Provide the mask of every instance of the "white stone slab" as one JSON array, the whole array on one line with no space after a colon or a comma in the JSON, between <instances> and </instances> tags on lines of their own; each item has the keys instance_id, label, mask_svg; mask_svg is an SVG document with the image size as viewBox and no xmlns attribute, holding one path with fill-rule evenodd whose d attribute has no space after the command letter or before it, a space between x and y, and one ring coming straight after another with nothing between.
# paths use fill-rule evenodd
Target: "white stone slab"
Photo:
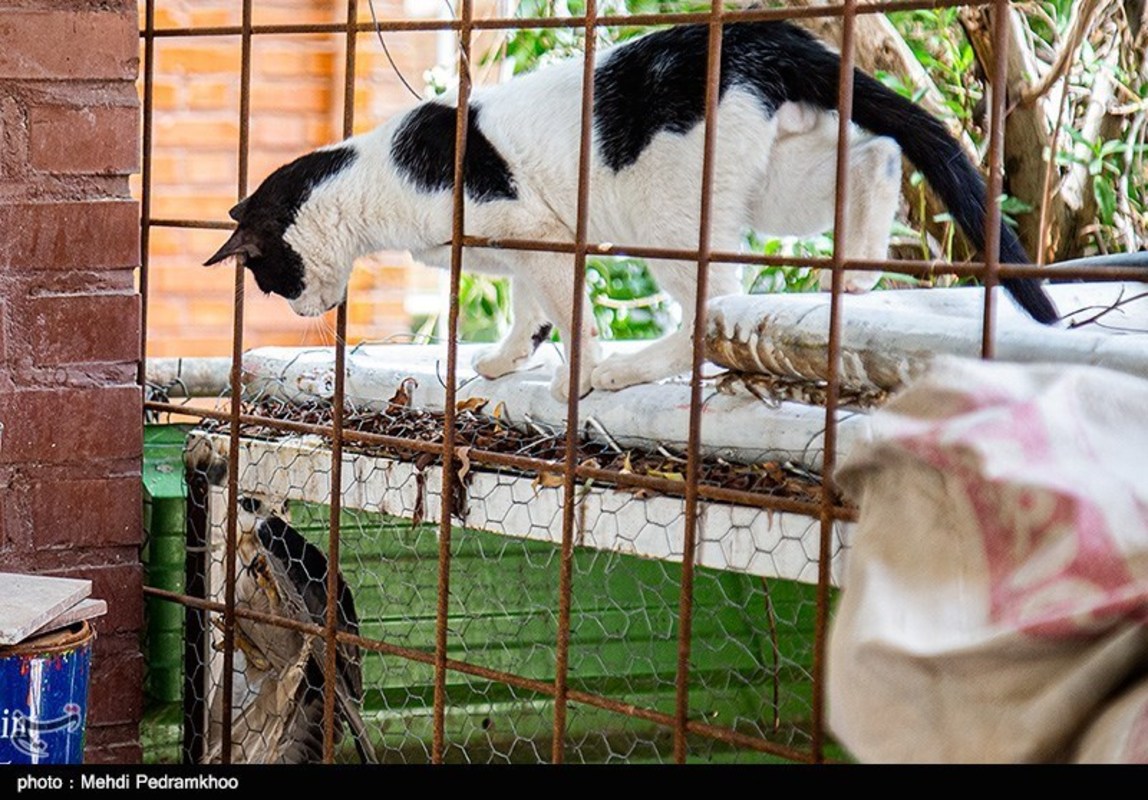
<instances>
[{"instance_id":1,"label":"white stone slab","mask_svg":"<svg viewBox=\"0 0 1148 800\"><path fill-rule=\"evenodd\" d=\"M88 598L80 601L63 612L33 632L32 636L37 636L66 627L74 623L99 617L107 613L107 602L101 599Z\"/></svg>"},{"instance_id":2,"label":"white stone slab","mask_svg":"<svg viewBox=\"0 0 1148 800\"><path fill-rule=\"evenodd\" d=\"M24 640L53 619L89 595L91 591L91 580L11 573L0 573L0 645L12 645Z\"/></svg>"}]
</instances>

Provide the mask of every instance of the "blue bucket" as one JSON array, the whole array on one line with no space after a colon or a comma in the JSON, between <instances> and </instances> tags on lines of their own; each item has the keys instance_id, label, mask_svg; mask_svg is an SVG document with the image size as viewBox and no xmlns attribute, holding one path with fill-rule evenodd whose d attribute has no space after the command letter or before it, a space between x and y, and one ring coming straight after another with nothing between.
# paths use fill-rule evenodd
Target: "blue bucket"
<instances>
[{"instance_id":1,"label":"blue bucket","mask_svg":"<svg viewBox=\"0 0 1148 800\"><path fill-rule=\"evenodd\" d=\"M0 647L0 764L82 764L86 720L91 654L96 631L86 622L81 622L64 629L29 639L12 646Z\"/></svg>"}]
</instances>

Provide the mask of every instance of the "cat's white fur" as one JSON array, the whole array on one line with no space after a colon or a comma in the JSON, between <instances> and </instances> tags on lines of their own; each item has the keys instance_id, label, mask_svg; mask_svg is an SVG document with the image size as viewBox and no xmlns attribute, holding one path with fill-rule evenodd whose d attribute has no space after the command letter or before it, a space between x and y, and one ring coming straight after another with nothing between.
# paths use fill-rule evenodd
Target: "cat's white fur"
<instances>
[{"instance_id":1,"label":"cat's white fur","mask_svg":"<svg viewBox=\"0 0 1148 800\"><path fill-rule=\"evenodd\" d=\"M807 236L827 231L833 226L838 115L801 104L785 103L770 117L750 92L735 86L724 93L718 109L710 240L713 250L738 251L747 228L771 235ZM343 300L354 258L378 250L407 249L419 262L448 267L453 213L451 192L420 192L391 162L391 140L402 121L400 117L337 146L356 149L356 162L316 188L283 238L297 251L308 254L305 291L290 304L299 315L319 315ZM573 242L575 232L582 63L573 59L521 77L509 83L475 91L471 100L480 107L482 132L508 163L517 187L518 199L466 203L465 233L493 239L534 239ZM704 123L682 135L662 130L634 163L617 173L596 159L590 168L589 241L693 250L698 246ZM532 338L543 323L553 322L565 342L572 342L573 258L570 254L467 248L463 269L512 277L512 325L504 340L474 363L478 373L493 379L524 366L536 348ZM682 327L640 351L601 359L588 308L583 316L580 395L594 389L613 390L685 372L689 367L698 264L691 261L651 261L649 266L660 287L682 306ZM851 129L846 233L836 232L848 259L883 259L886 254L900 189L900 149L892 140ZM709 298L742 291L736 266L714 263L709 271ZM850 272L845 275L847 290L868 290L877 279L873 273ZM558 398L568 396L568 371L560 368L551 387Z\"/></svg>"}]
</instances>

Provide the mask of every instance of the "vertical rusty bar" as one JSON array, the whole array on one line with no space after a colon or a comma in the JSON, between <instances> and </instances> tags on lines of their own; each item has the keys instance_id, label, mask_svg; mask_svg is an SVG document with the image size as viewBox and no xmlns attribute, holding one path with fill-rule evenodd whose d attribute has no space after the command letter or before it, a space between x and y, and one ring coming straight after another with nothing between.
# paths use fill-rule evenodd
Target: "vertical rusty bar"
<instances>
[{"instance_id":1,"label":"vertical rusty bar","mask_svg":"<svg viewBox=\"0 0 1148 800\"><path fill-rule=\"evenodd\" d=\"M832 546L834 519L835 487L832 475L836 465L837 425L836 417L839 397L842 316L841 297L844 290L844 265L846 257L848 177L849 173L849 141L852 112L856 8L856 0L845 0L838 93L838 111L839 115L835 199L833 269L829 329L829 344L822 488L813 668L812 729L812 755L815 762L824 761L825 713L826 640L829 614Z\"/></svg>"},{"instance_id":2,"label":"vertical rusty bar","mask_svg":"<svg viewBox=\"0 0 1148 800\"><path fill-rule=\"evenodd\" d=\"M1002 214L999 200L1003 191L1003 157L1008 87L1007 82L1007 67L1009 40L1009 3L1005 0L995 0L992 11L993 39L993 72L991 78L991 93L989 158L989 172L986 190L986 224L984 255L985 267L982 282L985 288L985 298L982 334L982 358L990 359L994 357L995 288L999 283L1000 249Z\"/></svg>"},{"instance_id":3,"label":"vertical rusty bar","mask_svg":"<svg viewBox=\"0 0 1148 800\"><path fill-rule=\"evenodd\" d=\"M327 603L324 627L324 664L323 759L325 763L333 763L335 756L337 668L338 595L338 579L340 559L340 532L342 495L343 437L345 406L347 310L348 297L344 297L336 312L335 371L332 405L332 432L328 548L328 568L326 578ZM354 97L357 41L356 26L358 10L357 0L347 0L343 121L342 135L345 140L353 134L354 118Z\"/></svg>"},{"instance_id":4,"label":"vertical rusty bar","mask_svg":"<svg viewBox=\"0 0 1148 800\"><path fill-rule=\"evenodd\" d=\"M146 0L145 10L143 74L142 127L142 157L140 209L141 217L139 291L141 299L140 320L140 345L137 381L143 388L146 383L146 360L149 278L149 259L151 219L153 118L154 100L155 0Z\"/></svg>"},{"instance_id":5,"label":"vertical rusty bar","mask_svg":"<svg viewBox=\"0 0 1148 800\"><path fill-rule=\"evenodd\" d=\"M582 354L581 350L585 288L585 272L593 127L594 67L596 51L597 0L587 0L585 11L585 48L583 65L577 195L573 287L572 291L571 340L567 342L570 395L567 404L567 424L564 457L562 533L559 579L558 627L555 660L555 696L552 749L552 762L563 763L566 726L572 581L572 567L576 495L576 469L578 457L579 398Z\"/></svg>"},{"instance_id":6,"label":"vertical rusty bar","mask_svg":"<svg viewBox=\"0 0 1148 800\"><path fill-rule=\"evenodd\" d=\"M450 301L448 315L447 354L443 446L443 491L438 553L438 579L435 642L432 756L432 763L442 763L445 749L445 728L447 629L449 605L449 588L456 428L458 303L465 219L464 163L469 120L470 70L470 50L473 8L473 0L462 0L460 11L459 56L458 66L459 78L455 139L455 159L453 175L453 213L450 272Z\"/></svg>"},{"instance_id":7,"label":"vertical rusty bar","mask_svg":"<svg viewBox=\"0 0 1148 800\"><path fill-rule=\"evenodd\" d=\"M692 632L693 590L698 514L698 486L700 479L700 458L699 453L702 419L701 392L701 370L703 365L708 278L711 256L711 220L718 105L720 90L723 29L722 6L720 0L711 0L706 70L705 119L698 241L698 278L692 335L692 365L687 454L684 535L679 604L679 629L675 694L674 760L684 764L687 754L686 740L689 704L689 668Z\"/></svg>"},{"instance_id":8,"label":"vertical rusty bar","mask_svg":"<svg viewBox=\"0 0 1148 800\"><path fill-rule=\"evenodd\" d=\"M238 473L242 380L241 370L243 347L244 287L244 264L237 258L235 266L232 359L230 374L230 403L228 473L228 510L224 560L225 582L222 695L225 701L222 705L221 733L222 763L231 763L235 612L235 562L237 543ZM238 151L238 198L243 199L247 192L249 149L252 13L252 0L243 0L242 15L240 107L240 125Z\"/></svg>"}]
</instances>

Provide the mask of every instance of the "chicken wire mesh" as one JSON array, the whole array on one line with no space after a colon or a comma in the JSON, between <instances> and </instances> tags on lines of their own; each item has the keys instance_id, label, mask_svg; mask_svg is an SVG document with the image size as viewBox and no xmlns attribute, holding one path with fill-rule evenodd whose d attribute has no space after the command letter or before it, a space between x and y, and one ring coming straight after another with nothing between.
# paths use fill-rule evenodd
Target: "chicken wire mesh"
<instances>
[{"instance_id":1,"label":"chicken wire mesh","mask_svg":"<svg viewBox=\"0 0 1148 800\"><path fill-rule=\"evenodd\" d=\"M581 412L576 397L566 408L569 426L540 421L463 391L458 358L458 288L464 248L499 247L566 252L579 277L590 249L610 255L615 246L587 242L583 209L574 242L488 242L465 235L461 191L455 190L448 334L439 371L442 399L435 411L411 403L402 382L369 404L347 392L348 347L330 350L329 386L300 403L285 373L271 378L287 391L243 392L243 268L238 265L228 396L244 401L178 404L171 398L192 393L188 374L154 387L146 407L161 420L199 420L187 441L187 571L182 591L148 588L150 599L185 609L180 759L188 761L581 762L822 760L847 757L827 736L822 688L825 635L845 526L856 515L833 490L831 476L848 417L883 401L884 391L840 385L842 273L846 266L932 276L934 262L848 262L842 245L818 265L832 270L824 381L734 374L703 376L701 328L695 329L693 378L682 387L689 432L672 442L629 435ZM363 20L364 4L349 0L342 22L257 25L253 0L244 0L238 24L199 29L156 28L157 0L146 0L144 31L143 295L148 296L147 243L151 226L226 229L220 220L154 220L150 176L152 64L157 40L187 36L238 36L241 48L238 198L247 195L252 40L300 32L344 35L345 75L353 75L359 37L418 30L452 32L461 54L460 97L467 97L472 32L522 27L522 19L476 19L469 0L444 20ZM798 399L823 420L814 446L730 456L706 448L701 419L706 402L724 392L748 395L765 408ZM708 24L713 45L725 21L829 14L844 21L838 108L849 117L854 17L887 9L977 4L849 3L815 8L724 10L719 2L669 15L602 16L592 1L581 16L535 18L529 25L556 29L689 23ZM1003 70L992 76L989 196L999 196L1005 86ZM667 251L652 241L624 250L631 255L695 260L703 274L714 256L706 236L710 184L705 180L698 251ZM1002 274L996 250L1000 208L989 204L985 261L952 268L995 285ZM985 293L980 350L994 353L993 295ZM817 260L766 255L730 258L744 264L794 266ZM718 77L713 46L707 76L707 115L716 104ZM343 135L354 129L354 86L345 82ZM848 178L844 134L838 144L838 196ZM337 314L337 341L347 341L346 304ZM579 206L587 194L585 151L580 162ZM457 144L465 144L466 112L457 114ZM583 81L583 118L592 104L591 81ZM592 64L595 37L589 36L585 64Z\"/></svg>"},{"instance_id":2,"label":"chicken wire mesh","mask_svg":"<svg viewBox=\"0 0 1148 800\"><path fill-rule=\"evenodd\" d=\"M462 463L449 485L452 531L448 657L455 665L448 680L443 761L478 763L548 761L552 747L561 542L563 433L536 422L512 419L505 407L473 398L459 402L456 418ZM571 706L565 734L565 758L581 762L671 760L677 667L684 501L681 495L683 454L657 442L622 445L595 421L580 436L578 462L602 477L580 480L571 581L568 664L571 691L593 702ZM372 442L349 442L343 452L339 568L346 587L339 629L372 642L340 654L340 668L362 678L339 683L335 739L339 761L423 762L431 758L434 636L438 583L438 525L445 487L440 456L429 446L442 438L443 414L411 407L408 378L378 410L345 407L344 432L375 437ZM230 757L235 762L320 759L322 633L332 481L329 442L314 433L275 429L274 422L321 428L330 424L331 402L288 403L268 394L245 403L239 432L235 656ZM712 500L700 508L700 568L694 588L690 700L699 723L794 752L809 748L818 524L807 517ZM209 418L192 431L185 454L193 515L202 526L204 600L225 605L229 423ZM198 686L187 706L201 733L184 741L198 760L221 760L223 614L198 612L199 646L189 647ZM791 461L705 458L701 478L708 486L813 504L821 494L819 476ZM759 761L764 754L734 740L691 736L691 754L704 760ZM678 484L678 496L609 481L610 475ZM267 623L269 614L316 626L308 634Z\"/></svg>"}]
</instances>

